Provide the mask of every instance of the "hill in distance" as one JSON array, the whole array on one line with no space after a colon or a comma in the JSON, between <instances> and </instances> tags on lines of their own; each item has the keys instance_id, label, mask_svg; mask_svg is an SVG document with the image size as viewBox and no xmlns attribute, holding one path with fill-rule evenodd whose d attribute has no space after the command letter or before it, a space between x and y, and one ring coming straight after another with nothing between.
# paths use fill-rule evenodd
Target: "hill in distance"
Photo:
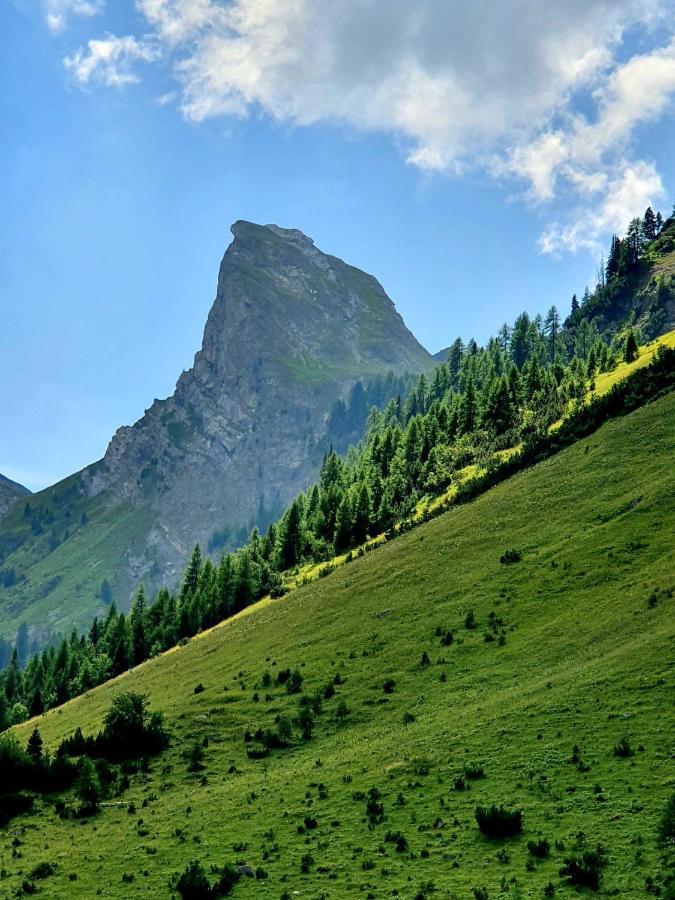
<instances>
[{"instance_id":1,"label":"hill in distance","mask_svg":"<svg viewBox=\"0 0 675 900\"><path fill-rule=\"evenodd\" d=\"M173 585L196 541L217 551L240 544L254 524L264 526L316 477L324 451L328 449L327 418L332 407L356 383L389 373L400 375L430 370L434 360L410 333L377 279L319 250L301 231L238 221L231 227L234 238L221 263L216 296L193 368L181 375L172 397L155 401L135 425L117 430L103 459L15 507L0 525L0 570L12 572L11 586L0 590L0 636L12 636L21 622L29 624L32 637L84 627L113 600L123 609L140 579L153 591L162 583Z\"/></svg>"},{"instance_id":2,"label":"hill in distance","mask_svg":"<svg viewBox=\"0 0 675 900\"><path fill-rule=\"evenodd\" d=\"M28 496L31 492L23 486L11 480L0 474L0 519L5 515L18 499Z\"/></svg>"},{"instance_id":3,"label":"hill in distance","mask_svg":"<svg viewBox=\"0 0 675 900\"><path fill-rule=\"evenodd\" d=\"M264 600L217 627L40 718L37 723L50 750L80 725L87 734L97 731L113 697L128 690L147 692L153 709L164 710L173 739L170 748L135 775L120 801L89 820L61 818L49 798L2 833L0 848L8 896L42 863L55 866L42 888L51 897L169 897L169 877L197 858L206 869L229 862L251 867L234 888L234 897L419 897L432 898L577 896L560 871L568 857L578 859L604 845L601 894L638 897L664 883L668 861L656 835L672 786L673 571L671 563L675 397L671 392L485 493L278 601ZM301 674L304 696L323 695L311 738L251 759L245 736L298 713L298 700L276 676L287 668ZM523 834L498 840L485 837L476 825L475 808L495 804L522 811ZM198 771L190 772L191 748L202 748ZM35 721L14 730L24 743ZM507 550L517 551L510 565L500 561Z\"/></svg>"}]
</instances>

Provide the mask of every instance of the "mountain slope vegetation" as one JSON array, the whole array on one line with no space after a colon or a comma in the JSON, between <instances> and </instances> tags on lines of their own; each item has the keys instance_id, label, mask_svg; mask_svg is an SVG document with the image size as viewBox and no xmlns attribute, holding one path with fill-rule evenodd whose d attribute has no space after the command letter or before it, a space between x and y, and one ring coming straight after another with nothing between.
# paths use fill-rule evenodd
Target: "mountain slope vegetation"
<instances>
[{"instance_id":1,"label":"mountain slope vegetation","mask_svg":"<svg viewBox=\"0 0 675 900\"><path fill-rule=\"evenodd\" d=\"M6 514L11 507L17 500L30 494L29 490L23 486L11 480L0 474L0 518Z\"/></svg>"},{"instance_id":2,"label":"mountain slope vegetation","mask_svg":"<svg viewBox=\"0 0 675 900\"><path fill-rule=\"evenodd\" d=\"M153 590L164 584L174 587L196 540L216 552L240 546L254 525L266 527L316 476L330 441L343 446L345 437L333 410L359 380L367 396L370 383L383 379L369 396L389 400L406 375L431 370L434 361L406 326L376 278L322 252L300 231L239 221L232 226L233 239L221 262L216 295L192 369L181 374L172 397L154 401L139 422L117 430L102 460L30 498L28 506L15 507L0 525L0 569L14 570L14 583L0 590L0 637L13 637L23 622L43 644L53 634L67 634L72 627L87 628L96 614L104 615L112 600L125 610L140 579ZM353 433L355 423L362 434L364 421L348 423Z\"/></svg>"},{"instance_id":3,"label":"mountain slope vegetation","mask_svg":"<svg viewBox=\"0 0 675 900\"><path fill-rule=\"evenodd\" d=\"M673 617L671 545L674 519L675 396L672 392L623 417L614 419L580 442L322 578L275 600L267 599L116 679L13 731L24 744L36 724L49 751L78 728L95 734L113 698L131 690L148 694L151 707L164 711L172 745L138 769L130 767L116 795L92 817L76 818L74 795L38 796L33 814L19 816L1 833L2 887L9 895L33 883L54 897L169 897L169 879L196 859L213 882L210 866L239 865L235 897L419 897L574 896L574 882L594 871L601 893L634 897L664 889L669 850L659 845L659 827L673 787L671 766Z\"/></svg>"}]
</instances>

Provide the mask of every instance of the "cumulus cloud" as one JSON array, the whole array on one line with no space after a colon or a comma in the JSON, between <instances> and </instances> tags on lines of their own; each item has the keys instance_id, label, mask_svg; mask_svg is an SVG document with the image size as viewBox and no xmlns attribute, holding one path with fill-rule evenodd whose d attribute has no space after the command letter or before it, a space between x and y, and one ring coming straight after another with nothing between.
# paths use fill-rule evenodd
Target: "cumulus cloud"
<instances>
[{"instance_id":1,"label":"cumulus cloud","mask_svg":"<svg viewBox=\"0 0 675 900\"><path fill-rule=\"evenodd\" d=\"M44 0L43 5L45 18L48 28L55 34L63 30L69 16L78 16L89 17L94 16L102 12L104 5L104 0Z\"/></svg>"},{"instance_id":2,"label":"cumulus cloud","mask_svg":"<svg viewBox=\"0 0 675 900\"><path fill-rule=\"evenodd\" d=\"M137 62L151 62L159 58L159 50L150 44L136 39L132 36L117 36L109 34L102 39L94 39L89 41L86 48L81 48L64 60L64 66L81 86L94 82L111 87L120 87L139 82L139 77L133 69L133 64Z\"/></svg>"},{"instance_id":3,"label":"cumulus cloud","mask_svg":"<svg viewBox=\"0 0 675 900\"><path fill-rule=\"evenodd\" d=\"M565 191L594 209L585 224L598 234L625 212L635 215L633 204L658 197L664 188L649 162L631 157L631 140L638 126L664 116L675 93L675 0L523 0L509 3L502 0L349 0L136 0L136 9L173 65L179 106L189 121L200 122L215 117L260 114L300 126L336 121L354 129L390 133L405 147L407 161L423 170L458 172L479 166L498 178L520 179L533 203L548 204ZM551 224L542 239L541 250L582 246L570 231L583 216L576 214L574 223ZM650 51L628 55L623 39L628 32L646 38ZM91 50L79 60L85 74L107 72ZM627 184L616 176L620 171L634 187L620 203L609 196ZM131 50L121 58L133 60Z\"/></svg>"}]
</instances>

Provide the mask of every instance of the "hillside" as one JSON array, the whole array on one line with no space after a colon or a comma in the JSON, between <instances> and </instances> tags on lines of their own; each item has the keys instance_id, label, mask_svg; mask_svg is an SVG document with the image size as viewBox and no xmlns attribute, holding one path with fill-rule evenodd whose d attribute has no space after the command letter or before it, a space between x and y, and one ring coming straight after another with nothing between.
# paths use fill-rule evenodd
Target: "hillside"
<instances>
[{"instance_id":1,"label":"hillside","mask_svg":"<svg viewBox=\"0 0 675 900\"><path fill-rule=\"evenodd\" d=\"M0 518L3 517L19 498L25 497L31 493L27 488L11 480L0 474Z\"/></svg>"},{"instance_id":2,"label":"hillside","mask_svg":"<svg viewBox=\"0 0 675 900\"><path fill-rule=\"evenodd\" d=\"M267 877L240 879L233 896L470 897L472 888L486 887L486 896L540 897L549 881L559 896L575 895L558 874L564 858L602 842L608 852L602 894L642 897L648 877L658 882L665 874L656 841L657 825L673 787L671 762L673 621L672 594L673 470L675 396L671 394L609 424L575 445L324 578L275 601L265 600L195 639L42 717L38 726L50 749L79 725L88 733L98 728L113 696L124 690L148 691L152 708L164 710L173 738L172 747L131 780L119 806L106 807L92 820L60 819L50 801L3 832L0 846L8 896L39 862L55 863L55 873L41 885L45 895L57 897L169 897L168 877L196 857L207 867L236 861L264 869ZM251 760L243 736L297 710L297 698L267 679L286 667L300 670L307 695L335 680L335 696L325 699L311 739ZM495 803L523 809L524 835L501 842L482 837L473 818L476 804ZM208 737L202 771L189 775L184 750ZM366 794L379 788L383 807L368 824ZM550 856L539 861L526 844L544 837L550 842ZM484 778L456 783L468 764L484 768ZM520 560L507 565L499 561L507 549L519 551ZM631 757L615 756L614 748L626 737ZM24 742L35 722L15 729Z\"/></svg>"},{"instance_id":3,"label":"hillside","mask_svg":"<svg viewBox=\"0 0 675 900\"><path fill-rule=\"evenodd\" d=\"M214 551L241 544L254 524L264 526L316 477L323 454L336 435L327 433L329 412L354 384L392 371L397 376L429 369L434 361L408 330L392 302L374 277L322 252L300 231L237 222L220 268L216 297L193 368L182 374L172 397L155 401L135 425L118 429L102 460L31 498L29 508L14 509L0 525L0 568L15 572L14 584L0 591L0 636L12 636L22 621L30 626L32 638L85 627L113 601L127 609L131 592L142 578L150 590L165 582L173 586L195 541Z\"/></svg>"}]
</instances>

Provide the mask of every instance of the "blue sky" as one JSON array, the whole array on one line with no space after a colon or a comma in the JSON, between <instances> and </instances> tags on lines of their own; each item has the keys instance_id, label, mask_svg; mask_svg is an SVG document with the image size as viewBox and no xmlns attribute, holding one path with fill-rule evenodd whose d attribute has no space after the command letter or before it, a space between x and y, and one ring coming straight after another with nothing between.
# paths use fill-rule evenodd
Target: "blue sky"
<instances>
[{"instance_id":1,"label":"blue sky","mask_svg":"<svg viewBox=\"0 0 675 900\"><path fill-rule=\"evenodd\" d=\"M326 0L319 20L310 1L120 0L15 0L0 7L0 379L0 472L38 490L101 456L115 428L135 421L155 397L167 396L199 345L231 223L240 218L301 228L323 249L376 274L419 340L434 352L460 335L483 340L525 308L536 314L554 303L566 311L572 293L594 279L600 246L649 202L670 212L675 191L673 106L675 64L670 3L564 2L547 18L551 5L526 0L519 36L500 17L504 3L483 20L472 4L457 0L450 20L447 3L420 0L415 21L405 21L411 4L370 0L344 4Z\"/></svg>"}]
</instances>

